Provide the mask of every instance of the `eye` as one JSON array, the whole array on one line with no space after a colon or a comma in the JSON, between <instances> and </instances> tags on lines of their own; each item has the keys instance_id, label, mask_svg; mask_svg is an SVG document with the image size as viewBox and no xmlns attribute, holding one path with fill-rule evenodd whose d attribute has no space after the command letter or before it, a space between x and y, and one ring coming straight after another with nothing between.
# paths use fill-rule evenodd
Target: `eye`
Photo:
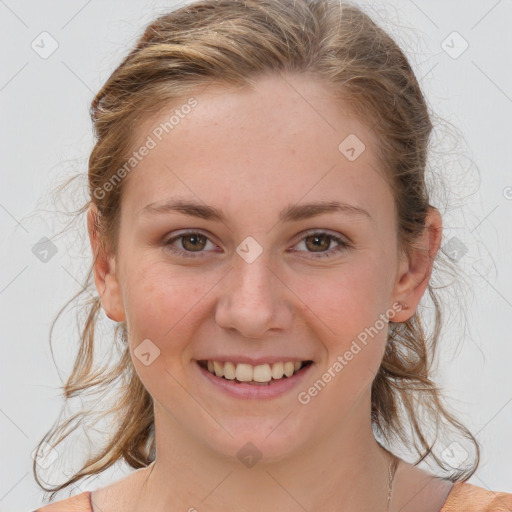
<instances>
[{"instance_id":1,"label":"eye","mask_svg":"<svg viewBox=\"0 0 512 512\"><path fill-rule=\"evenodd\" d=\"M343 239L335 235L321 231L315 231L306 233L297 246L302 244L309 249L314 249L306 252L313 252L313 258L327 258L332 257L336 254L351 247L349 243ZM326 252L324 250L330 248L332 241L336 242L337 246Z\"/></svg>"},{"instance_id":2,"label":"eye","mask_svg":"<svg viewBox=\"0 0 512 512\"><path fill-rule=\"evenodd\" d=\"M202 250L206 247L209 241L215 248L215 245L209 240L207 236L195 231L183 233L170 239L165 244L166 248L172 252L180 256L191 257L202 257ZM181 248L176 247L174 244L181 239L179 245ZM198 253L197 255L192 253Z\"/></svg>"},{"instance_id":3,"label":"eye","mask_svg":"<svg viewBox=\"0 0 512 512\"><path fill-rule=\"evenodd\" d=\"M340 237L323 231L313 231L305 234L297 246L301 244L312 251L305 251L313 253L313 258L319 258L332 257L336 254L351 247L351 244ZM210 242L212 248L218 247L205 235L196 231L188 231L180 234L171 238L165 242L166 249L180 256L189 257L202 257L206 251L204 250ZM338 245L332 249L330 249L333 240ZM298 252L294 250L291 252Z\"/></svg>"}]
</instances>

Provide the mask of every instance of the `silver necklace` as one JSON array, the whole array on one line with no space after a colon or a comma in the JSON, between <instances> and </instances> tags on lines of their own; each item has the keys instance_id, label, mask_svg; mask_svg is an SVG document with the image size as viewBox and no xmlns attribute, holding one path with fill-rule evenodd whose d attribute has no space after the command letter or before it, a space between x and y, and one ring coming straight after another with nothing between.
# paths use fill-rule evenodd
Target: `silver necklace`
<instances>
[{"instance_id":1,"label":"silver necklace","mask_svg":"<svg viewBox=\"0 0 512 512\"><path fill-rule=\"evenodd\" d=\"M387 505L387 512L389 512L392 492L392 488L394 477L396 471L397 463L396 465L397 459L393 455L388 466L388 482ZM155 460L150 465L152 466L151 473L153 471ZM146 479L149 478L149 474Z\"/></svg>"},{"instance_id":2,"label":"silver necklace","mask_svg":"<svg viewBox=\"0 0 512 512\"><path fill-rule=\"evenodd\" d=\"M389 475L388 484L387 505L387 512L389 512L390 508L391 497L392 491L392 486L394 477L396 470L396 465L395 463L397 460L393 455L388 467L388 477Z\"/></svg>"}]
</instances>

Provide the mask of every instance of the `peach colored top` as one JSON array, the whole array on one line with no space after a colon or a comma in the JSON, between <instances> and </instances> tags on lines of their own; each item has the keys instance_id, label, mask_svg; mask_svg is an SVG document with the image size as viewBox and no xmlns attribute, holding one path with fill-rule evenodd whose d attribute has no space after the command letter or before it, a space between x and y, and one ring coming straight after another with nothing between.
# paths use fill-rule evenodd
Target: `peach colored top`
<instances>
[{"instance_id":1,"label":"peach colored top","mask_svg":"<svg viewBox=\"0 0 512 512\"><path fill-rule=\"evenodd\" d=\"M443 506L439 512L512 512L512 494L503 492L490 491L466 482L456 482L452 487ZM37 509L33 512L94 512L91 501L91 492L88 491Z\"/></svg>"}]
</instances>

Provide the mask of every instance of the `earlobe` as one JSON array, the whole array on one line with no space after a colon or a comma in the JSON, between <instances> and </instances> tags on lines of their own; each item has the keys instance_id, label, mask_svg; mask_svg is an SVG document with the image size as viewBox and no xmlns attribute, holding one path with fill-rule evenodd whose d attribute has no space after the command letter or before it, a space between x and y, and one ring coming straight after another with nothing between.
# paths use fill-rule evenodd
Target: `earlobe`
<instances>
[{"instance_id":1,"label":"earlobe","mask_svg":"<svg viewBox=\"0 0 512 512\"><path fill-rule=\"evenodd\" d=\"M442 234L442 219L437 209L431 207L427 214L424 231L411 249L411 253L409 257L402 260L400 264L394 294L393 301L398 302L403 305L407 303L407 308L403 307L393 318L394 323L404 322L412 317L429 283L435 258L441 242Z\"/></svg>"},{"instance_id":2,"label":"earlobe","mask_svg":"<svg viewBox=\"0 0 512 512\"><path fill-rule=\"evenodd\" d=\"M101 242L100 233L100 215L95 205L92 204L88 212L87 223L89 238L91 246L94 264L93 272L96 288L101 299L102 305L107 316L114 321L121 322L125 320L121 291L116 271L114 255L110 254Z\"/></svg>"}]
</instances>

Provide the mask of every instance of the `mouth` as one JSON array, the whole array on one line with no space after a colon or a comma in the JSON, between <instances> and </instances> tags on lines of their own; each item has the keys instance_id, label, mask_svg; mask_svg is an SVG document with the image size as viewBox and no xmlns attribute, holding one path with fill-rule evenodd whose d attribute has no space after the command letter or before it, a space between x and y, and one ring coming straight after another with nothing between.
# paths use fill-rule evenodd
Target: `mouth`
<instances>
[{"instance_id":1,"label":"mouth","mask_svg":"<svg viewBox=\"0 0 512 512\"><path fill-rule=\"evenodd\" d=\"M201 373L208 381L229 394L242 398L270 398L281 394L299 384L309 371L313 363L311 360L294 362L288 361L260 364L255 366L243 363L236 364L229 361L196 360L195 362Z\"/></svg>"},{"instance_id":2,"label":"mouth","mask_svg":"<svg viewBox=\"0 0 512 512\"><path fill-rule=\"evenodd\" d=\"M312 361L293 362L289 361L287 362L267 363L255 366L243 363L236 364L228 361L226 362L199 360L198 364L212 374L219 378L233 381L237 383L245 383L253 385L271 385L272 382L291 377L312 363Z\"/></svg>"}]
</instances>

